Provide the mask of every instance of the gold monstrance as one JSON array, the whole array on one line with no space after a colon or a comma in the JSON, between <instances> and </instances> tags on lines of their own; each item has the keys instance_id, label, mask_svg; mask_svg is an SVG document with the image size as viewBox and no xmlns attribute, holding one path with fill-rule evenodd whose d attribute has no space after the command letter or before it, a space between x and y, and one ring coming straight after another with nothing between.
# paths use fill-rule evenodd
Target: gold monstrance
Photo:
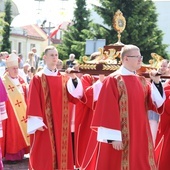
<instances>
[{"instance_id":1,"label":"gold monstrance","mask_svg":"<svg viewBox=\"0 0 170 170\"><path fill-rule=\"evenodd\" d=\"M83 72L91 74L103 74L107 75L117 70L120 66L121 65L120 60L120 53L121 49L124 45L125 44L121 43L121 34L125 28L126 24L126 21L122 14L123 13L119 10L118 10L113 17L112 21L114 29L117 31L118 35L118 42L113 44L105 45L104 48L99 48L99 52L100 54L98 57L91 61L85 60L89 57L84 56L83 59L83 64L82 62L79 66L79 70L83 73Z\"/></svg>"},{"instance_id":2,"label":"gold monstrance","mask_svg":"<svg viewBox=\"0 0 170 170\"><path fill-rule=\"evenodd\" d=\"M117 43L114 43L118 45L123 45L121 42L121 34L124 30L126 25L126 21L121 11L119 10L118 9L114 16L112 21L113 27L114 28L118 35L117 34L118 39Z\"/></svg>"}]
</instances>

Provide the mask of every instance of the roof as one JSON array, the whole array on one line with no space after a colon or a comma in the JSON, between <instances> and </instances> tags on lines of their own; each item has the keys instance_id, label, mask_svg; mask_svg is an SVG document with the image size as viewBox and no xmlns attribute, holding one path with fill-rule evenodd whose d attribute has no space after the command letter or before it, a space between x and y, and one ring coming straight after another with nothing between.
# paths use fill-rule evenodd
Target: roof
<instances>
[{"instance_id":1,"label":"roof","mask_svg":"<svg viewBox=\"0 0 170 170\"><path fill-rule=\"evenodd\" d=\"M40 39L44 40L47 39L47 36L45 32L37 25L28 25L20 27L23 28L25 30L27 37L35 39L39 39L42 40Z\"/></svg>"},{"instance_id":2,"label":"roof","mask_svg":"<svg viewBox=\"0 0 170 170\"><path fill-rule=\"evenodd\" d=\"M31 24L33 25L28 25L20 27L15 28L17 27L15 27L12 29L11 34L17 36L22 36L32 39L39 40L43 41L47 39L47 36L45 32L37 25Z\"/></svg>"}]
</instances>

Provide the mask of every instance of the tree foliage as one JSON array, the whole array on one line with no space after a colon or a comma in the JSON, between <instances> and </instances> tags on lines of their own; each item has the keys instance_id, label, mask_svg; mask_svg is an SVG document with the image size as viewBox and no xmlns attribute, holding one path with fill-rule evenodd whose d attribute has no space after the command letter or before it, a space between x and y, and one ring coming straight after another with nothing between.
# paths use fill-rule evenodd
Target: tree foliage
<instances>
[{"instance_id":1,"label":"tree foliage","mask_svg":"<svg viewBox=\"0 0 170 170\"><path fill-rule=\"evenodd\" d=\"M0 36L2 36L3 31L3 27L8 24L4 21L4 19L5 13L1 12L3 13L0 13Z\"/></svg>"},{"instance_id":2,"label":"tree foliage","mask_svg":"<svg viewBox=\"0 0 170 170\"><path fill-rule=\"evenodd\" d=\"M2 42L1 51L6 51L10 52L11 48L10 39L9 41L10 35L10 26L12 21L11 12L11 0L7 0L5 3L5 14L4 19L5 23L8 23L4 25L3 29L2 38L3 36Z\"/></svg>"},{"instance_id":3,"label":"tree foliage","mask_svg":"<svg viewBox=\"0 0 170 170\"><path fill-rule=\"evenodd\" d=\"M117 1L109 0L100 0L101 6L93 5L94 9L97 13L99 15L103 18L104 22L103 24L96 24L96 26L92 28L94 36L98 38L105 38L107 43L108 44L112 44L116 42L117 42L118 38L117 37L117 33L114 29L112 25L112 22L113 16L118 9L122 12L126 20L126 27L122 34L121 35L121 42L125 44L134 44L138 46L141 50L141 52L144 57L144 62L148 62L151 57L150 53L154 52L166 58L167 58L166 47L168 46L164 44L162 44L163 37L163 33L162 31L158 29L157 20L158 15L156 12L156 8L154 2L151 0L121 0Z\"/></svg>"}]
</instances>

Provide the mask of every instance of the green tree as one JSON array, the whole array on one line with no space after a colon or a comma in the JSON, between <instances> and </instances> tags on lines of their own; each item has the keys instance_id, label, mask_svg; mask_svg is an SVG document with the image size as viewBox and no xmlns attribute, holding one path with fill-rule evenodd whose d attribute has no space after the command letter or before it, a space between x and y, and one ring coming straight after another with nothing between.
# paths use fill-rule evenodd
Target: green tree
<instances>
[{"instance_id":1,"label":"green tree","mask_svg":"<svg viewBox=\"0 0 170 170\"><path fill-rule=\"evenodd\" d=\"M57 46L60 56L61 59L68 59L68 57L70 53L74 53L77 59L85 53L85 41L87 37L85 34L84 30L88 30L89 28L89 24L90 20L89 19L90 15L90 11L87 9L86 0L76 0L76 6L74 12L73 25L68 27L68 30L64 32L63 38L62 40L62 44L61 44Z\"/></svg>"},{"instance_id":2,"label":"green tree","mask_svg":"<svg viewBox=\"0 0 170 170\"><path fill-rule=\"evenodd\" d=\"M3 27L8 24L8 22L7 24L4 20L5 13L3 12L1 12L0 15L0 48L1 50L2 39L2 35L4 31L3 32Z\"/></svg>"},{"instance_id":3,"label":"green tree","mask_svg":"<svg viewBox=\"0 0 170 170\"><path fill-rule=\"evenodd\" d=\"M121 42L125 44L134 44L138 46L141 50L141 52L144 57L144 62L147 63L151 57L150 53L154 52L158 54L167 58L167 54L166 49L167 45L163 44L162 43L163 37L163 33L162 31L158 29L156 8L154 2L151 0L121 0L117 1L109 0L100 0L101 6L93 5L94 9L97 13L104 20L103 24L97 24L92 28L94 32L90 31L95 37L100 38L105 38L107 43L107 44L111 44L116 43L118 39L117 37L117 33L112 26L112 22L113 16L119 8L126 20L126 27L122 34L121 35Z\"/></svg>"},{"instance_id":4,"label":"green tree","mask_svg":"<svg viewBox=\"0 0 170 170\"><path fill-rule=\"evenodd\" d=\"M6 51L10 52L11 48L10 39L9 41L10 35L10 26L12 21L11 12L11 0L7 0L5 3L5 15L4 20L7 24L4 25L3 29L2 38L3 36L2 42L1 51Z\"/></svg>"},{"instance_id":5,"label":"green tree","mask_svg":"<svg viewBox=\"0 0 170 170\"><path fill-rule=\"evenodd\" d=\"M5 24L4 18L5 14L3 12L1 13L0 14L0 37L2 35L3 31L3 27Z\"/></svg>"}]
</instances>

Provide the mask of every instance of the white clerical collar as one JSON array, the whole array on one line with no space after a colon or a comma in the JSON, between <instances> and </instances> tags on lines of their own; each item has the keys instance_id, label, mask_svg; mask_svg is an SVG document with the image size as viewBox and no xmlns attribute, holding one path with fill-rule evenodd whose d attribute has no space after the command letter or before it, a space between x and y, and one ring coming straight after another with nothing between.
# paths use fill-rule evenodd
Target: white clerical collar
<instances>
[{"instance_id":1,"label":"white clerical collar","mask_svg":"<svg viewBox=\"0 0 170 170\"><path fill-rule=\"evenodd\" d=\"M125 75L136 75L136 72L134 72L130 71L123 66L121 66L116 72L116 74Z\"/></svg>"},{"instance_id":2,"label":"white clerical collar","mask_svg":"<svg viewBox=\"0 0 170 170\"><path fill-rule=\"evenodd\" d=\"M9 76L10 79L13 83L17 85L18 84L20 84L18 77L14 78L13 78Z\"/></svg>"},{"instance_id":3,"label":"white clerical collar","mask_svg":"<svg viewBox=\"0 0 170 170\"><path fill-rule=\"evenodd\" d=\"M44 66L43 70L42 71L45 75L50 76L56 76L58 74L58 70L55 71L57 72L53 72L48 69L47 66Z\"/></svg>"}]
</instances>

